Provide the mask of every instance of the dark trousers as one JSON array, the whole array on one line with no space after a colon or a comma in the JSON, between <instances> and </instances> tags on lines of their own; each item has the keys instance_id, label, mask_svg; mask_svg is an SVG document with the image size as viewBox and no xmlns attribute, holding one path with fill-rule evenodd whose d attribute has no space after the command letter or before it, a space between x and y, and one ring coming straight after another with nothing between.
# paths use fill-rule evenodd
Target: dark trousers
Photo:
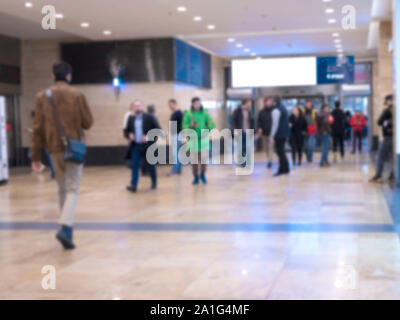
<instances>
[{"instance_id":1,"label":"dark trousers","mask_svg":"<svg viewBox=\"0 0 400 320\"><path fill-rule=\"evenodd\" d=\"M376 177L381 178L383 174L384 170L385 162L390 162L391 166L390 176L394 176L393 161L393 138L391 137L384 137L384 139L380 146L378 154L377 164L377 168Z\"/></svg>"},{"instance_id":2,"label":"dark trousers","mask_svg":"<svg viewBox=\"0 0 400 320\"><path fill-rule=\"evenodd\" d=\"M353 153L357 152L356 151L356 147L358 144L358 149L361 154L362 150L362 138L363 136L362 131L354 131L353 134Z\"/></svg>"},{"instance_id":3,"label":"dark trousers","mask_svg":"<svg viewBox=\"0 0 400 320\"><path fill-rule=\"evenodd\" d=\"M292 135L290 139L291 144L292 156L293 164L297 163L296 162L296 160L298 160L298 164L301 164L302 160L302 156L304 143L304 136L302 135Z\"/></svg>"},{"instance_id":4,"label":"dark trousers","mask_svg":"<svg viewBox=\"0 0 400 320\"><path fill-rule=\"evenodd\" d=\"M343 159L345 155L344 140L344 132L342 133L336 133L332 135L333 141L333 152L337 152L339 146L341 156Z\"/></svg>"},{"instance_id":5,"label":"dark trousers","mask_svg":"<svg viewBox=\"0 0 400 320\"><path fill-rule=\"evenodd\" d=\"M289 171L289 163L286 155L285 148L286 138L275 138L275 144L276 152L278 156L279 160L279 168L278 173L288 173Z\"/></svg>"},{"instance_id":6,"label":"dark trousers","mask_svg":"<svg viewBox=\"0 0 400 320\"><path fill-rule=\"evenodd\" d=\"M194 176L197 177L200 175L204 175L206 172L208 159L209 155L209 151L207 150L202 150L204 151L192 152L192 156L193 156L197 163L192 163L192 171Z\"/></svg>"},{"instance_id":7,"label":"dark trousers","mask_svg":"<svg viewBox=\"0 0 400 320\"><path fill-rule=\"evenodd\" d=\"M139 171L142 163L146 163L147 164L147 168L150 175L152 181L152 185L155 186L157 182L156 171L156 166L151 164L147 163L146 158L146 149L144 145L138 144L134 144L136 145L133 145L131 150L132 172L132 176L131 183L132 187L136 188L139 180Z\"/></svg>"}]
</instances>

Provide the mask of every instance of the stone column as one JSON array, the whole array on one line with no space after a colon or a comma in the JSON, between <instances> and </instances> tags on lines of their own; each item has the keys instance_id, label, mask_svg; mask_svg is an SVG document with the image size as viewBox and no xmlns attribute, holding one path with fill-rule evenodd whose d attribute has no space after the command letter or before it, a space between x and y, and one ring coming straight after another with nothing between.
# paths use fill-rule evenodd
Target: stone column
<instances>
[{"instance_id":1,"label":"stone column","mask_svg":"<svg viewBox=\"0 0 400 320\"><path fill-rule=\"evenodd\" d=\"M393 56L391 52L389 52L389 44L392 39L392 23L384 21L380 22L379 31L378 56L376 72L377 72L377 77L375 78L377 82L376 86L377 92L377 97L374 102L375 102L373 110L373 130L374 136L379 135L377 136L381 137L381 131L379 127L376 123L381 113L384 108L383 104L385 96L393 93Z\"/></svg>"},{"instance_id":2,"label":"stone column","mask_svg":"<svg viewBox=\"0 0 400 320\"><path fill-rule=\"evenodd\" d=\"M393 0L393 33L394 57L393 61L394 85L393 85L395 97L394 112L394 128L395 126L394 135L395 145L394 149L396 167L396 171L397 183L400 188L400 127L399 129L400 121L400 109L399 105L400 99L400 0Z\"/></svg>"}]
</instances>

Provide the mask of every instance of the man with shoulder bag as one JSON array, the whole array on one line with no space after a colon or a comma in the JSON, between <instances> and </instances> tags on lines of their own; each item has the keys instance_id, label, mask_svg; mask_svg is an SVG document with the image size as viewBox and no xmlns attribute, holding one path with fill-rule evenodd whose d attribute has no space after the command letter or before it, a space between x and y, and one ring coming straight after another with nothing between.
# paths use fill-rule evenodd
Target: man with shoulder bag
<instances>
[{"instance_id":1,"label":"man with shoulder bag","mask_svg":"<svg viewBox=\"0 0 400 320\"><path fill-rule=\"evenodd\" d=\"M55 167L55 178L58 184L59 202L61 216L59 221L60 227L56 237L65 249L74 249L73 236L73 228L75 212L78 200L82 173L86 152L83 131L90 129L93 124L93 117L83 93L69 85L72 78L72 69L70 65L64 62L60 62L53 65L53 75L55 82L51 87L38 93L35 102L35 115L33 127L32 156L32 169L38 173L41 167L40 156L40 151L43 146L49 151Z\"/></svg>"}]
</instances>

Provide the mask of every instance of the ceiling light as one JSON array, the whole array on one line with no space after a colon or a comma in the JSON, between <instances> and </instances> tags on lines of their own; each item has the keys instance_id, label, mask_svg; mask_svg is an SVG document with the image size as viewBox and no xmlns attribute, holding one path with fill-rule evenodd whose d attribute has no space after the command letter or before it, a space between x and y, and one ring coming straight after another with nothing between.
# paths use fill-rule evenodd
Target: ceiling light
<instances>
[{"instance_id":1,"label":"ceiling light","mask_svg":"<svg viewBox=\"0 0 400 320\"><path fill-rule=\"evenodd\" d=\"M333 24L337 22L337 20L335 19L329 19L328 22L329 24Z\"/></svg>"},{"instance_id":2,"label":"ceiling light","mask_svg":"<svg viewBox=\"0 0 400 320\"><path fill-rule=\"evenodd\" d=\"M256 53L252 52L254 53L251 53L251 56L256 56Z\"/></svg>"},{"instance_id":3,"label":"ceiling light","mask_svg":"<svg viewBox=\"0 0 400 320\"><path fill-rule=\"evenodd\" d=\"M335 39L334 42L337 43L341 43L341 39Z\"/></svg>"},{"instance_id":4,"label":"ceiling light","mask_svg":"<svg viewBox=\"0 0 400 320\"><path fill-rule=\"evenodd\" d=\"M332 32L332 36L334 37L338 37L341 35L337 32L333 33Z\"/></svg>"},{"instance_id":5,"label":"ceiling light","mask_svg":"<svg viewBox=\"0 0 400 320\"><path fill-rule=\"evenodd\" d=\"M209 25L206 27L210 30L214 30L216 28L215 25Z\"/></svg>"},{"instance_id":6,"label":"ceiling light","mask_svg":"<svg viewBox=\"0 0 400 320\"><path fill-rule=\"evenodd\" d=\"M32 8L33 6L34 5L30 2L25 2L25 7L28 8Z\"/></svg>"},{"instance_id":7,"label":"ceiling light","mask_svg":"<svg viewBox=\"0 0 400 320\"><path fill-rule=\"evenodd\" d=\"M91 25L87 22L82 22L81 25L82 28L87 28Z\"/></svg>"},{"instance_id":8,"label":"ceiling light","mask_svg":"<svg viewBox=\"0 0 400 320\"><path fill-rule=\"evenodd\" d=\"M105 30L104 29L103 34L107 36L112 34L113 33L109 30Z\"/></svg>"},{"instance_id":9,"label":"ceiling light","mask_svg":"<svg viewBox=\"0 0 400 320\"><path fill-rule=\"evenodd\" d=\"M245 52L249 52L252 51L248 48L245 48L244 51Z\"/></svg>"},{"instance_id":10,"label":"ceiling light","mask_svg":"<svg viewBox=\"0 0 400 320\"><path fill-rule=\"evenodd\" d=\"M342 45L340 44L336 44L336 48L342 48Z\"/></svg>"},{"instance_id":11,"label":"ceiling light","mask_svg":"<svg viewBox=\"0 0 400 320\"><path fill-rule=\"evenodd\" d=\"M243 44L239 43L235 45L239 48L243 47Z\"/></svg>"},{"instance_id":12,"label":"ceiling light","mask_svg":"<svg viewBox=\"0 0 400 320\"><path fill-rule=\"evenodd\" d=\"M233 43L231 42L235 42L235 39L233 38L228 38L228 40L226 41Z\"/></svg>"},{"instance_id":13,"label":"ceiling light","mask_svg":"<svg viewBox=\"0 0 400 320\"><path fill-rule=\"evenodd\" d=\"M56 18L59 19L63 19L64 17L65 16L61 13L56 13Z\"/></svg>"},{"instance_id":14,"label":"ceiling light","mask_svg":"<svg viewBox=\"0 0 400 320\"><path fill-rule=\"evenodd\" d=\"M333 0L322 0L323 2L328 3L326 2L331 2Z\"/></svg>"},{"instance_id":15,"label":"ceiling light","mask_svg":"<svg viewBox=\"0 0 400 320\"><path fill-rule=\"evenodd\" d=\"M334 9L332 8L327 8L325 11L325 13L330 14L334 13Z\"/></svg>"},{"instance_id":16,"label":"ceiling light","mask_svg":"<svg viewBox=\"0 0 400 320\"><path fill-rule=\"evenodd\" d=\"M199 21L202 21L202 17L200 16L196 16L192 19L197 22Z\"/></svg>"},{"instance_id":17,"label":"ceiling light","mask_svg":"<svg viewBox=\"0 0 400 320\"><path fill-rule=\"evenodd\" d=\"M187 10L187 8L183 6L179 6L181 7L177 7L177 11L180 12L186 12Z\"/></svg>"}]
</instances>

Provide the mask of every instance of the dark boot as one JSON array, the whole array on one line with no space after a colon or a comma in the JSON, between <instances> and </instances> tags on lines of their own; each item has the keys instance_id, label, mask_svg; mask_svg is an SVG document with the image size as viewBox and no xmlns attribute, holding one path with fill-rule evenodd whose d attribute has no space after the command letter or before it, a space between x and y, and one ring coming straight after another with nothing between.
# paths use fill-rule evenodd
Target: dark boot
<instances>
[{"instance_id":1,"label":"dark boot","mask_svg":"<svg viewBox=\"0 0 400 320\"><path fill-rule=\"evenodd\" d=\"M57 231L56 237L58 241L62 244L65 250L68 250L75 249L75 246L73 242L73 228L69 226L64 225L63 224L58 232Z\"/></svg>"}]
</instances>

